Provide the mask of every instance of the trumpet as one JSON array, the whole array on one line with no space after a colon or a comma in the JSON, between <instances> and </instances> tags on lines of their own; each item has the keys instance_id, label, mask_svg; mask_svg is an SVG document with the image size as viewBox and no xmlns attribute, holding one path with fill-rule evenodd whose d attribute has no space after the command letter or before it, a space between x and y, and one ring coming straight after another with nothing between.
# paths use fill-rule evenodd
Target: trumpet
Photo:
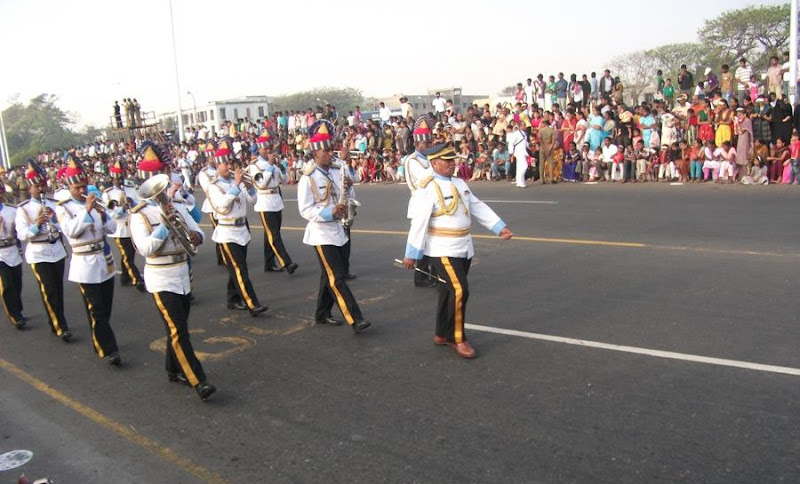
<instances>
[{"instance_id":1,"label":"trumpet","mask_svg":"<svg viewBox=\"0 0 800 484\"><path fill-rule=\"evenodd\" d=\"M171 184L168 176L164 174L160 174L150 178L141 185L138 191L139 198L142 200L154 200L159 208L162 221L173 237L182 247L188 255L195 256L198 251L197 247L191 240L191 232L181 216L172 205L166 191L167 187Z\"/></svg>"},{"instance_id":2,"label":"trumpet","mask_svg":"<svg viewBox=\"0 0 800 484\"><path fill-rule=\"evenodd\" d=\"M96 197L94 204L102 210L107 212L114 209L114 207L110 207L101 201L100 197ZM82 200L85 202L88 197L85 195L81 194Z\"/></svg>"}]
</instances>

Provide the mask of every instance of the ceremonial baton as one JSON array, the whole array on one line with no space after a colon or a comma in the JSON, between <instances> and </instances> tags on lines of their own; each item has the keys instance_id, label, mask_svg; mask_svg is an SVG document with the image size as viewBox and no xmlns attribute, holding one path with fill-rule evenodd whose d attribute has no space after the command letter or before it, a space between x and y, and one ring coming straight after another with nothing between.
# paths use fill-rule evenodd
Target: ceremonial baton
<instances>
[{"instance_id":1,"label":"ceremonial baton","mask_svg":"<svg viewBox=\"0 0 800 484\"><path fill-rule=\"evenodd\" d=\"M448 282L447 281L429 272L423 270L416 267L414 267L414 270L419 272L425 275L435 279L442 283L446 284ZM400 267L404 267L404 262L398 259L394 259L395 264L399 266Z\"/></svg>"}]
</instances>

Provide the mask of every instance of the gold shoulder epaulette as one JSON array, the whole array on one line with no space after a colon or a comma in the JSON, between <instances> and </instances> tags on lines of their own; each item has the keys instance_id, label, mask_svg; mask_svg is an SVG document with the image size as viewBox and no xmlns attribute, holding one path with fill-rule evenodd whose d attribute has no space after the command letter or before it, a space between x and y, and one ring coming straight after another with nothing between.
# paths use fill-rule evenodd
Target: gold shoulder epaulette
<instances>
[{"instance_id":1,"label":"gold shoulder epaulette","mask_svg":"<svg viewBox=\"0 0 800 484\"><path fill-rule=\"evenodd\" d=\"M143 207L147 205L147 203L143 201L141 202L140 202L134 207L130 210L130 213L136 213L142 209Z\"/></svg>"},{"instance_id":2,"label":"gold shoulder epaulette","mask_svg":"<svg viewBox=\"0 0 800 484\"><path fill-rule=\"evenodd\" d=\"M114 188L116 187L112 186L110 187L106 187L108 188L103 189L103 192L109 192Z\"/></svg>"},{"instance_id":3,"label":"gold shoulder epaulette","mask_svg":"<svg viewBox=\"0 0 800 484\"><path fill-rule=\"evenodd\" d=\"M303 174L307 176L309 176L313 173L316 168L316 163L309 163L308 165L304 166L303 170Z\"/></svg>"},{"instance_id":4,"label":"gold shoulder epaulette","mask_svg":"<svg viewBox=\"0 0 800 484\"><path fill-rule=\"evenodd\" d=\"M52 197L46 197L46 199L50 201L55 202L57 203L57 199L56 199Z\"/></svg>"},{"instance_id":5,"label":"gold shoulder epaulette","mask_svg":"<svg viewBox=\"0 0 800 484\"><path fill-rule=\"evenodd\" d=\"M20 207L30 202L30 199L27 199L23 201L16 206L19 207Z\"/></svg>"},{"instance_id":6,"label":"gold shoulder epaulette","mask_svg":"<svg viewBox=\"0 0 800 484\"><path fill-rule=\"evenodd\" d=\"M65 204L73 200L71 199L73 198L66 198L68 199L61 200L56 202L56 204L60 206Z\"/></svg>"},{"instance_id":7,"label":"gold shoulder epaulette","mask_svg":"<svg viewBox=\"0 0 800 484\"><path fill-rule=\"evenodd\" d=\"M430 175L424 179L421 181L420 181L418 186L421 188L425 188L434 178L434 177Z\"/></svg>"}]
</instances>

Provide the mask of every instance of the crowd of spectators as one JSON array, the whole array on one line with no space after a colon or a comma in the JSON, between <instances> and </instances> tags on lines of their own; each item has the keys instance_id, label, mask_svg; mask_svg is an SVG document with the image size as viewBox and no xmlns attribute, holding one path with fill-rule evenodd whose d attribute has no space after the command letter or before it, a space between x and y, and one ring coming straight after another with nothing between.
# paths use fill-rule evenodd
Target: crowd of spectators
<instances>
[{"instance_id":1,"label":"crowd of spectators","mask_svg":"<svg viewBox=\"0 0 800 484\"><path fill-rule=\"evenodd\" d=\"M784 93L788 91L787 66L773 57L762 84L745 59L740 59L735 70L724 64L718 74L709 66L698 81L684 65L673 79L657 71L652 99L626 105L624 82L607 70L601 75L537 76L517 85L511 100L495 105L473 105L461 112L438 94L431 103L429 115L435 120L434 142L452 142L459 154L453 174L470 182L512 179L518 162L525 163L528 178L544 182L703 182L759 184L775 183L796 184L800 181L800 145L796 133L800 125L800 110L793 110ZM227 120L217 133L202 125L186 127L182 143L176 139L170 146L176 169L186 174L187 185L204 163L206 141L229 135L235 156L244 164L257 156L255 139L266 128L274 140L272 155L288 173L289 183L296 183L311 155L308 127L321 117L333 121L340 149L348 150L351 170L359 183L390 183L404 181L403 157L415 150L411 134L416 114L406 98L401 96L399 113L381 104L375 115L367 117L358 107L344 115L331 105L299 111L277 112L268 118ZM119 156L124 157L133 173L139 139L128 141L109 141L41 153L38 161L47 168L52 180L70 151L87 161L88 167L102 177L110 161ZM507 140L523 132L528 148L525 156L509 152ZM5 175L7 185L20 186L17 170ZM351 146L340 146L348 131L351 135Z\"/></svg>"}]
</instances>

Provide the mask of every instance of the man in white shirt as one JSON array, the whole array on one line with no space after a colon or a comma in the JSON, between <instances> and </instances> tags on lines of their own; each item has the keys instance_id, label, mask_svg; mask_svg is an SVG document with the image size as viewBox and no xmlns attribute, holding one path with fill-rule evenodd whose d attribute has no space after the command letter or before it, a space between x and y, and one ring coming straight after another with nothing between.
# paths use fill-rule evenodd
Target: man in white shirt
<instances>
[{"instance_id":1,"label":"man in white shirt","mask_svg":"<svg viewBox=\"0 0 800 484\"><path fill-rule=\"evenodd\" d=\"M400 99L400 103L401 115L404 120L407 120L410 116L414 115L411 113L412 109L407 97L403 96Z\"/></svg>"},{"instance_id":2,"label":"man in white shirt","mask_svg":"<svg viewBox=\"0 0 800 484\"><path fill-rule=\"evenodd\" d=\"M614 162L613 157L618 153L618 147L614 144L611 143L611 137L607 137L603 140L602 149L602 155L601 159L605 166L605 177L606 181L610 181L612 174L612 170Z\"/></svg>"},{"instance_id":3,"label":"man in white shirt","mask_svg":"<svg viewBox=\"0 0 800 484\"><path fill-rule=\"evenodd\" d=\"M531 107L536 101L534 92L535 90L532 79L528 78L524 87L524 101Z\"/></svg>"},{"instance_id":4,"label":"man in white shirt","mask_svg":"<svg viewBox=\"0 0 800 484\"><path fill-rule=\"evenodd\" d=\"M434 108L434 112L437 118L437 121L443 121L446 107L446 99L442 98L439 92L437 92L434 99L432 101L432 107Z\"/></svg>"},{"instance_id":5,"label":"man in white shirt","mask_svg":"<svg viewBox=\"0 0 800 484\"><path fill-rule=\"evenodd\" d=\"M380 125L382 129L389 121L391 117L391 109L385 106L385 102L380 102L379 106L379 116L381 123Z\"/></svg>"},{"instance_id":6,"label":"man in white shirt","mask_svg":"<svg viewBox=\"0 0 800 484\"><path fill-rule=\"evenodd\" d=\"M739 65L735 71L734 76L737 87L738 97L741 103L744 98L745 93L749 93L749 84L752 73L752 68L747 63L746 58L741 58L739 61Z\"/></svg>"},{"instance_id":7,"label":"man in white shirt","mask_svg":"<svg viewBox=\"0 0 800 484\"><path fill-rule=\"evenodd\" d=\"M520 129L518 124L514 123L512 126L512 130L507 137L507 141L510 152L515 159L516 169L515 186L519 188L526 188L525 175L528 165L527 157L528 155L527 147L528 143L525 133Z\"/></svg>"}]
</instances>

